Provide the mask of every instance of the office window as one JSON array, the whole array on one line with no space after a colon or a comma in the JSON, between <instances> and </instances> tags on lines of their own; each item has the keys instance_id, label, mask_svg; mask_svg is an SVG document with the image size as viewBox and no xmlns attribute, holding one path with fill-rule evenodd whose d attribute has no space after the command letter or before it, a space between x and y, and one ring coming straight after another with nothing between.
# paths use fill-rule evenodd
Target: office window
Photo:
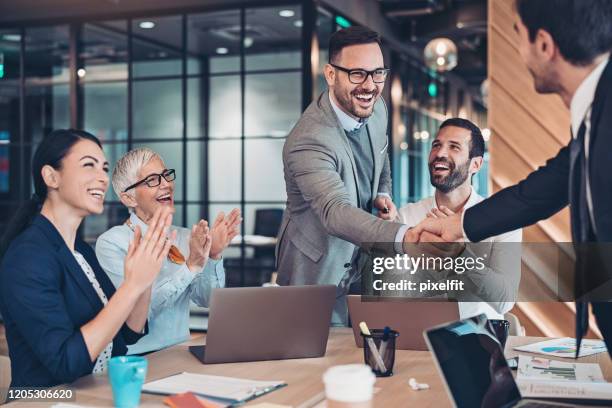
<instances>
[{"instance_id":1,"label":"office window","mask_svg":"<svg viewBox=\"0 0 612 408\"><path fill-rule=\"evenodd\" d=\"M126 81L128 78L128 46L127 23L124 19L117 21L107 21L83 24L79 54L80 66L81 71L77 71L80 82L95 81Z\"/></svg>"},{"instance_id":2,"label":"office window","mask_svg":"<svg viewBox=\"0 0 612 408\"><path fill-rule=\"evenodd\" d=\"M223 75L211 77L209 81L210 91L209 111L208 115L209 119L209 138L240 138L242 134L242 123L243 119L242 108L241 82L240 75Z\"/></svg>"},{"instance_id":3,"label":"office window","mask_svg":"<svg viewBox=\"0 0 612 408\"><path fill-rule=\"evenodd\" d=\"M45 135L58 128L68 128L70 123L69 82L68 62L69 58L69 30L67 25L57 26L27 28L25 32L25 46L24 67L26 87L26 99L25 103L27 120L26 119L25 139L36 145Z\"/></svg>"},{"instance_id":4,"label":"office window","mask_svg":"<svg viewBox=\"0 0 612 408\"><path fill-rule=\"evenodd\" d=\"M216 202L223 201L235 202L240 203L242 196L241 190L242 180L242 157L241 159L242 146L240 140L211 140L208 144L208 171L209 199Z\"/></svg>"},{"instance_id":5,"label":"office window","mask_svg":"<svg viewBox=\"0 0 612 408\"><path fill-rule=\"evenodd\" d=\"M108 142L127 141L127 82L119 81L121 82L86 83L82 85L83 103L83 128L97 136L103 143Z\"/></svg>"},{"instance_id":6,"label":"office window","mask_svg":"<svg viewBox=\"0 0 612 408\"><path fill-rule=\"evenodd\" d=\"M282 152L284 144L284 139L256 139L252 140L247 140L245 144L245 185L247 201L283 201L287 198L283 173Z\"/></svg>"},{"instance_id":7,"label":"office window","mask_svg":"<svg viewBox=\"0 0 612 408\"><path fill-rule=\"evenodd\" d=\"M245 54L245 69L249 71L260 70L301 68L301 47L302 35L301 24L302 18L300 5L290 6L246 9L245 14L246 25L244 42Z\"/></svg>"},{"instance_id":8,"label":"office window","mask_svg":"<svg viewBox=\"0 0 612 408\"><path fill-rule=\"evenodd\" d=\"M183 130L182 109L182 92L181 79L165 79L163 80L144 80L134 81L132 102L133 116L133 139L159 139L181 138Z\"/></svg>"},{"instance_id":9,"label":"office window","mask_svg":"<svg viewBox=\"0 0 612 408\"><path fill-rule=\"evenodd\" d=\"M17 195L19 187L21 174L18 161L11 159L11 155L19 152L20 133L19 128L20 108L19 104L20 52L21 35L19 30L0 30L0 197L8 197ZM0 225L3 221L3 216L0 220Z\"/></svg>"},{"instance_id":10,"label":"office window","mask_svg":"<svg viewBox=\"0 0 612 408\"><path fill-rule=\"evenodd\" d=\"M173 75L182 75L182 16L168 16L166 17L157 17L136 19L132 21L132 46L133 74L134 78L143 77L155 77Z\"/></svg>"},{"instance_id":11,"label":"office window","mask_svg":"<svg viewBox=\"0 0 612 408\"><path fill-rule=\"evenodd\" d=\"M232 72L240 72L240 40L241 36L240 9L223 11L192 14L187 17L188 34L187 43L187 74L198 74Z\"/></svg>"},{"instance_id":12,"label":"office window","mask_svg":"<svg viewBox=\"0 0 612 408\"><path fill-rule=\"evenodd\" d=\"M298 71L288 73L262 74L250 74L246 76L245 93L246 104L245 121L245 137L262 136L285 137L293 127L299 118L301 109L301 75Z\"/></svg>"}]
</instances>

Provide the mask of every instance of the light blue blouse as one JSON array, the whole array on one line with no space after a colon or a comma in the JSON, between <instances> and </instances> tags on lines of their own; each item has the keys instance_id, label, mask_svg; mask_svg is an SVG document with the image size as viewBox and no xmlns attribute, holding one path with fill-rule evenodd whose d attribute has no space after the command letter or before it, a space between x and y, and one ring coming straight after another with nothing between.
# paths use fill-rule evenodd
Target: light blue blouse
<instances>
[{"instance_id":1,"label":"light blue blouse","mask_svg":"<svg viewBox=\"0 0 612 408\"><path fill-rule=\"evenodd\" d=\"M135 344L128 347L128 354L138 354L158 350L185 341L189 338L189 318L190 300L202 307L207 307L212 289L225 286L225 273L222 259L218 260L209 259L202 271L191 272L185 264L179 265L166 259L159 274L154 283L148 317L149 334L143 337ZM119 287L124 278L124 261L129 243L133 238L133 232L126 224L114 227L104 233L98 238L95 249L98 261L115 286ZM189 252L190 229L172 226L170 230L177 230L177 238L174 244L187 259ZM132 212L130 219L133 226L140 226L143 235L147 230L147 225Z\"/></svg>"}]
</instances>

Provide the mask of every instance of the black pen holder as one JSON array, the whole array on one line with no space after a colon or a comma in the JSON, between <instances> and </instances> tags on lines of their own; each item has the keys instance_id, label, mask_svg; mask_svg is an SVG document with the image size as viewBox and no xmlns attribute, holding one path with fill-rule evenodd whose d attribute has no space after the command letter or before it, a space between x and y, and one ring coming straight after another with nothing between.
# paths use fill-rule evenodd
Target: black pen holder
<instances>
[{"instance_id":1,"label":"black pen holder","mask_svg":"<svg viewBox=\"0 0 612 408\"><path fill-rule=\"evenodd\" d=\"M361 333L363 340L364 348L364 361L372 370L377 377L387 377L393 375L393 370L395 357L396 339L399 335L399 333L393 330L389 332L387 340L383 342L384 330L380 329L372 329L369 336ZM374 346L380 357L379 361L371 347ZM380 363L382 359L382 368Z\"/></svg>"}]
</instances>

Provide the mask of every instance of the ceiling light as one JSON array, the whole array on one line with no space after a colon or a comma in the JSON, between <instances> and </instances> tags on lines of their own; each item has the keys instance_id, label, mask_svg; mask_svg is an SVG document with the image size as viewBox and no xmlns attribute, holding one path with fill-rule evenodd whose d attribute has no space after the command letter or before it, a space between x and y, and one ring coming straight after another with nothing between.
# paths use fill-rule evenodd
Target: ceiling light
<instances>
[{"instance_id":1,"label":"ceiling light","mask_svg":"<svg viewBox=\"0 0 612 408\"><path fill-rule=\"evenodd\" d=\"M428 131L422 131L420 135L420 137L422 140L426 140L428 139L430 135Z\"/></svg>"},{"instance_id":2,"label":"ceiling light","mask_svg":"<svg viewBox=\"0 0 612 408\"><path fill-rule=\"evenodd\" d=\"M406 126L402 123L401 122L398 126L398 134L403 137L406 133Z\"/></svg>"},{"instance_id":3,"label":"ceiling light","mask_svg":"<svg viewBox=\"0 0 612 408\"><path fill-rule=\"evenodd\" d=\"M21 39L21 35L17 34L4 34L2 37L4 40L14 42L19 42Z\"/></svg>"},{"instance_id":4,"label":"ceiling light","mask_svg":"<svg viewBox=\"0 0 612 408\"><path fill-rule=\"evenodd\" d=\"M447 51L447 45L444 43L446 42L438 42L435 48L436 54L441 55L445 55Z\"/></svg>"},{"instance_id":5,"label":"ceiling light","mask_svg":"<svg viewBox=\"0 0 612 408\"><path fill-rule=\"evenodd\" d=\"M86 74L86 70L83 68L79 68L77 71L77 75L79 78L83 78Z\"/></svg>"},{"instance_id":6,"label":"ceiling light","mask_svg":"<svg viewBox=\"0 0 612 408\"><path fill-rule=\"evenodd\" d=\"M400 143L400 149L403 150L407 150L408 148L408 143L404 141Z\"/></svg>"},{"instance_id":7,"label":"ceiling light","mask_svg":"<svg viewBox=\"0 0 612 408\"><path fill-rule=\"evenodd\" d=\"M490 129L486 128L482 130L482 134L483 138L485 141L489 141L491 134L491 133Z\"/></svg>"},{"instance_id":8,"label":"ceiling light","mask_svg":"<svg viewBox=\"0 0 612 408\"><path fill-rule=\"evenodd\" d=\"M143 21L139 23L139 27L142 29L151 29L155 27L155 23L151 21Z\"/></svg>"},{"instance_id":9,"label":"ceiling light","mask_svg":"<svg viewBox=\"0 0 612 408\"><path fill-rule=\"evenodd\" d=\"M454 42L447 38L435 38L428 43L424 50L425 62L428 68L440 72L449 71L456 67L458 62L458 53L457 48Z\"/></svg>"},{"instance_id":10,"label":"ceiling light","mask_svg":"<svg viewBox=\"0 0 612 408\"><path fill-rule=\"evenodd\" d=\"M295 20L293 24L296 27L301 28L303 25L303 21L301 20Z\"/></svg>"},{"instance_id":11,"label":"ceiling light","mask_svg":"<svg viewBox=\"0 0 612 408\"><path fill-rule=\"evenodd\" d=\"M415 140L419 140L421 137L421 132L417 131L416 130L413 134L413 136Z\"/></svg>"},{"instance_id":12,"label":"ceiling light","mask_svg":"<svg viewBox=\"0 0 612 408\"><path fill-rule=\"evenodd\" d=\"M216 53L219 54L227 54L229 52L228 48L224 47L220 47L216 49Z\"/></svg>"},{"instance_id":13,"label":"ceiling light","mask_svg":"<svg viewBox=\"0 0 612 408\"><path fill-rule=\"evenodd\" d=\"M251 37L245 37L244 40L244 47L247 48L251 47L253 45L254 41L255 40Z\"/></svg>"},{"instance_id":14,"label":"ceiling light","mask_svg":"<svg viewBox=\"0 0 612 408\"><path fill-rule=\"evenodd\" d=\"M296 13L292 10L288 9L284 9L284 10L279 11L279 16L287 18L293 17L295 14Z\"/></svg>"}]
</instances>

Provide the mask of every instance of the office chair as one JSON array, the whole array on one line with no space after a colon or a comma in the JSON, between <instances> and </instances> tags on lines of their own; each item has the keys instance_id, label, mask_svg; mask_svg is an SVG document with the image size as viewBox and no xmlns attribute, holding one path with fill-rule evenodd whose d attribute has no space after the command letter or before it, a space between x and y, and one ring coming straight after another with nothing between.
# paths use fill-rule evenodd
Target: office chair
<instances>
[{"instance_id":1,"label":"office chair","mask_svg":"<svg viewBox=\"0 0 612 408\"><path fill-rule=\"evenodd\" d=\"M275 247L262 247L254 246L253 251L253 257L244 258L244 286L260 286L264 283L270 282L271 276L275 269ZM284 210L277 208L262 208L255 210L254 235L270 237L276 237L280 228ZM225 259L225 266L228 286L239 286L241 272L240 258Z\"/></svg>"}]
</instances>

